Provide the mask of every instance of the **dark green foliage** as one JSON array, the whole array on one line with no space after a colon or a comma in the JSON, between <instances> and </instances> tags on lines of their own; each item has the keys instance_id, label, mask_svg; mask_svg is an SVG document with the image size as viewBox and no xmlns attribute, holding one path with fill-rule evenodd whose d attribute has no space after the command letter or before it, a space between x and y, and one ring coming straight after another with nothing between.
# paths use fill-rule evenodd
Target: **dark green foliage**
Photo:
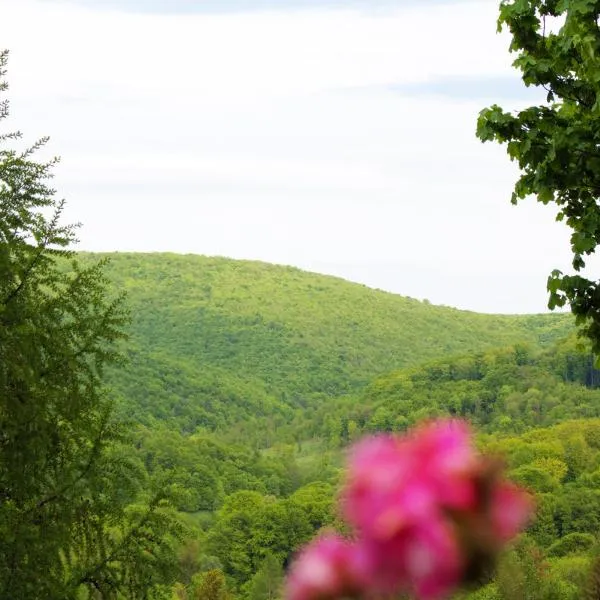
<instances>
[{"instance_id":1,"label":"dark green foliage","mask_svg":"<svg viewBox=\"0 0 600 600\"><path fill-rule=\"evenodd\" d=\"M548 555L561 557L573 553L581 553L590 549L595 543L595 539L594 535L583 533L572 533L566 535L555 542L548 548Z\"/></svg>"},{"instance_id":2,"label":"dark green foliage","mask_svg":"<svg viewBox=\"0 0 600 600\"><path fill-rule=\"evenodd\" d=\"M598 3L592 0L504 0L500 6L499 29L506 27L512 35L510 50L518 55L513 64L521 71L525 86L540 86L547 91L547 103L530 107L513 114L495 105L482 111L478 120L477 135L483 141L495 140L506 145L510 158L518 163L521 171L512 196L513 203L532 195L545 204L552 202L557 205L557 220L564 221L573 231L571 238L572 262L576 275L566 275L555 269L548 280L551 308L569 303L578 323L583 325L597 355L600 349L600 284L581 275L586 257L594 252L600 239L600 213L597 202L600 191L600 31L598 27Z\"/></svg>"},{"instance_id":3,"label":"dark green foliage","mask_svg":"<svg viewBox=\"0 0 600 600\"><path fill-rule=\"evenodd\" d=\"M140 457L143 461L149 474L158 478L165 478L185 491L179 497L179 509L186 512L213 511L220 507L225 497L239 490L252 490L264 494L283 496L291 494L311 476L298 466L295 454L274 448L268 453L262 453L244 446L223 443L216 436L206 433L185 436L175 431L158 426L154 429L140 428L136 436ZM330 487L325 483L318 484L330 491ZM324 478L327 473L321 472L318 477Z\"/></svg>"}]
</instances>

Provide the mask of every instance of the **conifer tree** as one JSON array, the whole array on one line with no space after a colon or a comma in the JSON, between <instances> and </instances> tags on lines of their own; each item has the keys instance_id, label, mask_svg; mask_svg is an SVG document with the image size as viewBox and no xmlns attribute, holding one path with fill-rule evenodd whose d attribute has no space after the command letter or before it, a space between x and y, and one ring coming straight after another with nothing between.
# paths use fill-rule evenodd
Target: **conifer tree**
<instances>
[{"instance_id":1,"label":"conifer tree","mask_svg":"<svg viewBox=\"0 0 600 600\"><path fill-rule=\"evenodd\" d=\"M104 368L118 359L118 341L123 338L128 316L122 297L110 298L102 262L82 268L71 248L77 228L60 222L64 206L48 183L56 160L37 162L34 157L46 139L20 150L21 135L0 130L0 598L23 599L53 599L84 598L99 594L103 598L147 598L159 583L171 582L175 563L173 521L168 504L161 494L143 496L145 472L122 441L123 434L111 418L111 403L102 384ZM8 52L0 52L0 128L6 123L9 102L3 97L8 85L4 81Z\"/></svg>"}]
</instances>

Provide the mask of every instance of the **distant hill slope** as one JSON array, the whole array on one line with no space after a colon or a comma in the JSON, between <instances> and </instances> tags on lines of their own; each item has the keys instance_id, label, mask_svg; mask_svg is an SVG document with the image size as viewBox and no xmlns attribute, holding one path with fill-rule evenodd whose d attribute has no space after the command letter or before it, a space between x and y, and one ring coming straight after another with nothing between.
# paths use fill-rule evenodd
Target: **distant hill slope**
<instances>
[{"instance_id":1,"label":"distant hill slope","mask_svg":"<svg viewBox=\"0 0 600 600\"><path fill-rule=\"evenodd\" d=\"M588 345L582 351L575 336L570 337L541 352L529 352L524 346L519 346L474 353L460 357L448 357L417 366L400 370L378 377L361 392L359 399L350 405L340 404L338 411L345 419L353 419L364 430L393 429L413 424L427 417L443 414L467 418L475 424L479 430L519 432L527 428L552 425L567 419L600 417L600 371L596 369Z\"/></svg>"},{"instance_id":2,"label":"distant hill slope","mask_svg":"<svg viewBox=\"0 0 600 600\"><path fill-rule=\"evenodd\" d=\"M494 316L435 306L337 278L264 263L193 255L112 253L107 254L81 254L85 262L107 256L112 260L107 272L117 289L127 291L133 319L129 349L131 364L112 378L113 385L122 396L153 413L164 412L159 418L192 410L191 405L213 403L205 408L208 415L223 410L215 404L233 402L253 414L257 411L285 411L284 405L301 406L314 398L346 394L359 388L379 374L449 354L457 354L501 346L520 341L538 346L550 343L572 331L571 315Z\"/></svg>"}]
</instances>

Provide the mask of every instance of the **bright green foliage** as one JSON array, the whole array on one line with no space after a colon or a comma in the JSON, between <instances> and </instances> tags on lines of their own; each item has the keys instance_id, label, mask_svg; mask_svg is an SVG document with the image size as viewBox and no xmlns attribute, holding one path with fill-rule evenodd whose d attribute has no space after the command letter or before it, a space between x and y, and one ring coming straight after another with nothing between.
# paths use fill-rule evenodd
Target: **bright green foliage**
<instances>
[{"instance_id":1,"label":"bright green foliage","mask_svg":"<svg viewBox=\"0 0 600 600\"><path fill-rule=\"evenodd\" d=\"M97 591L104 598L150 598L156 584L172 582L175 575L173 517L163 491L153 494L141 463L133 456L117 426L111 420L111 405L102 386L103 369L117 359L117 346L128 318L121 299L107 296L103 262L82 266L68 249L74 238L74 228L60 223L63 206L47 183L56 160L41 164L32 157L45 140L19 151L8 147L18 144L19 134L0 134L0 597L16 600L35 598L55 599L84 598ZM0 80L4 74L7 53L0 53ZM0 104L0 123L8 115L8 104Z\"/></svg>"},{"instance_id":2,"label":"bright green foliage","mask_svg":"<svg viewBox=\"0 0 600 600\"><path fill-rule=\"evenodd\" d=\"M264 506L264 499L258 492L239 492L229 497L219 511L216 522L210 533L209 546L225 567L225 572L237 582L242 583L248 580L258 567L257 550L253 545L254 527L261 517Z\"/></svg>"},{"instance_id":3,"label":"bright green foliage","mask_svg":"<svg viewBox=\"0 0 600 600\"><path fill-rule=\"evenodd\" d=\"M567 460L568 449L573 439L581 439L590 458L586 466L574 480L562 482L551 491L533 488L538 506L537 515L527 532L502 561L492 584L479 591L465 595L469 600L486 599L575 600L588 597L595 598L598 568L594 556L600 522L600 499L595 476L600 460L600 447L597 442L597 436L600 431L600 421L596 419L569 422L545 429L538 428L519 436L490 435L481 437L481 444L487 452L500 453L505 456L514 473L525 466L547 461Z\"/></svg>"},{"instance_id":4,"label":"bright green foliage","mask_svg":"<svg viewBox=\"0 0 600 600\"><path fill-rule=\"evenodd\" d=\"M311 526L315 531L332 524L334 512L334 503L333 501L335 490L333 486L327 483L321 481L309 484L297 490L290 498L296 505L302 508Z\"/></svg>"},{"instance_id":5,"label":"bright green foliage","mask_svg":"<svg viewBox=\"0 0 600 600\"><path fill-rule=\"evenodd\" d=\"M571 243L573 267L577 273L585 266L584 257L594 252L600 240L600 212L597 202L600 190L600 31L598 27L599 5L595 0L504 0L500 6L499 29L507 27L512 35L510 50L518 55L513 65L521 71L525 85L542 86L547 92L547 104L539 106L533 106L514 114L506 112L496 105L481 111L476 133L483 142L493 140L506 144L509 157L518 163L522 173L515 186L512 198L513 203L532 194L543 204L553 202L558 206L557 220L564 220L572 230ZM592 341L595 353L600 352L600 284L578 274L565 275L556 269L548 279L550 309L569 303L578 323L585 324L585 332Z\"/></svg>"},{"instance_id":6,"label":"bright green foliage","mask_svg":"<svg viewBox=\"0 0 600 600\"><path fill-rule=\"evenodd\" d=\"M562 580L575 587L578 592L577 597L581 598L582 592L585 588L588 580L592 565L592 560L589 554L585 553L579 555L571 555L557 559L552 558L547 560L548 569L555 578Z\"/></svg>"}]
</instances>

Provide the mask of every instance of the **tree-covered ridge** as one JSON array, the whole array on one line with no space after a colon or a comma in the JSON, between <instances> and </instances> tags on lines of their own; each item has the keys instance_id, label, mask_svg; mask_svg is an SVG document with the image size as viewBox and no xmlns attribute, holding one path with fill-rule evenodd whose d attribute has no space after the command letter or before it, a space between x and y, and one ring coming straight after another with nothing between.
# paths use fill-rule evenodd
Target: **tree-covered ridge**
<instances>
[{"instance_id":1,"label":"tree-covered ridge","mask_svg":"<svg viewBox=\"0 0 600 600\"><path fill-rule=\"evenodd\" d=\"M574 335L545 350L537 350L521 345L432 361L423 365L399 370L376 378L356 399L339 401L336 411L321 411L312 421L322 423L332 444L339 438L340 443L369 431L389 431L406 428L425 418L444 415L466 418L481 431L520 432L535 427L552 425L566 419L600 417L600 372L594 368L594 361L589 351L579 348Z\"/></svg>"},{"instance_id":2,"label":"tree-covered ridge","mask_svg":"<svg viewBox=\"0 0 600 600\"><path fill-rule=\"evenodd\" d=\"M438 357L521 342L545 345L573 329L568 315L499 316L486 315L435 306L332 277L303 272L299 269L256 262L190 255L117 253L108 255L80 254L83 261L111 258L107 273L115 288L126 292L132 316L131 339L127 349L132 363L110 379L114 387L133 406L144 406L144 412L163 418L186 410L199 398L206 403L208 391L214 406L184 425L188 427L227 420L215 403L247 401L253 413L274 409L271 400L283 401L290 406L303 406L312 399L337 396L357 390L379 374Z\"/></svg>"},{"instance_id":3,"label":"tree-covered ridge","mask_svg":"<svg viewBox=\"0 0 600 600\"><path fill-rule=\"evenodd\" d=\"M109 372L122 417L143 424L132 433L138 460L149 481L172 490L173 501L188 523L189 533L180 550L174 597L279 599L283 573L294 553L323 526L336 526L336 516L331 509L341 476L342 449L362 433L401 430L427 416L445 414L465 416L481 429L500 436L484 440L494 449L507 445L513 475L540 493L558 494L568 479L545 481L538 465L514 457L509 436L565 418L599 416L600 392L594 389L597 374L587 352L578 352L574 336L556 344L558 337L572 329L566 315L503 317L473 314L426 304L339 280L284 267L194 256L115 254L107 275L118 289L128 292L132 315L131 339L124 348L129 362ZM555 524L543 541L532 529L534 551L547 555L559 536ZM577 550L581 550L582 572L589 568L587 531L572 530ZM356 355L365 355L365 360L346 363L339 351L340 344L355 345ZM340 383L330 389L319 388L321 372ZM450 348L456 343L459 357L439 358ZM382 363L404 368L379 375ZM326 290L320 302L312 299L318 284ZM411 344L423 354L401 354ZM506 340L511 344L500 350L488 349ZM526 554L515 562L521 570L528 559ZM381 352L383 341L398 351ZM83 254L83 263L100 258ZM315 360L314 374L304 368ZM435 338L440 346L432 352L430 345ZM562 472L563 464L547 463Z\"/></svg>"}]
</instances>

